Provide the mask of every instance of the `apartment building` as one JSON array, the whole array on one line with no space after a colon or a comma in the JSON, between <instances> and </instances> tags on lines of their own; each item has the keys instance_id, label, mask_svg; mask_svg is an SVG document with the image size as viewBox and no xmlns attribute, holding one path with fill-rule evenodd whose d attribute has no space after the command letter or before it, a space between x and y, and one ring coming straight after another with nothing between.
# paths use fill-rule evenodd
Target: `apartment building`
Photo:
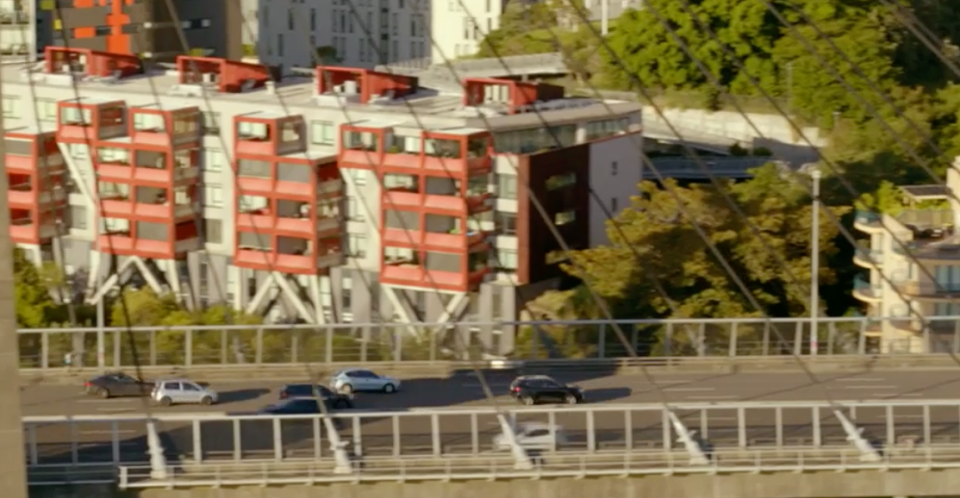
<instances>
[{"instance_id":1,"label":"apartment building","mask_svg":"<svg viewBox=\"0 0 960 498\"><path fill-rule=\"evenodd\" d=\"M925 323L925 318L950 316L960 316L960 243L953 224L960 212L960 203L954 200L956 194L960 194L960 161L955 161L955 167L948 170L946 185L901 186L906 207L896 215L857 212L854 228L870 236L869 248L856 251L854 262L869 271L855 281L853 296L867 305L868 316L892 318L874 322L867 332L875 348L885 352L928 352L950 350L955 342L956 323L944 320ZM916 207L922 205L933 206L928 208Z\"/></svg>"},{"instance_id":2,"label":"apartment building","mask_svg":"<svg viewBox=\"0 0 960 498\"><path fill-rule=\"evenodd\" d=\"M559 87L505 80L469 79L455 89L440 90L414 78L343 67L317 67L314 77L291 78L275 83L269 67L222 59L180 56L175 70L143 74L136 56L49 47L45 62L29 69L37 104L32 103L23 68L2 67L12 238L37 260L57 260L76 281L86 282L88 301L98 301L122 279L174 294L189 308L220 301L277 320L298 320L310 323L474 319L513 320L526 302L556 283L563 258L553 228L575 249L606 242L603 209L586 191L592 187L608 210L626 207L640 180L639 104L567 98Z\"/></svg>"},{"instance_id":3,"label":"apartment building","mask_svg":"<svg viewBox=\"0 0 960 498\"><path fill-rule=\"evenodd\" d=\"M373 69L376 65L414 60L429 61L431 40L430 17L430 0L306 0L298 3L285 0L261 0L257 18L259 35L257 52L261 62L283 68L285 75L294 67L311 68L320 62L351 67Z\"/></svg>"},{"instance_id":4,"label":"apartment building","mask_svg":"<svg viewBox=\"0 0 960 498\"><path fill-rule=\"evenodd\" d=\"M178 54L211 55L238 59L242 54L242 30L240 10L237 0L172 0L176 15L169 12L167 1L133 0L0 0L0 55L9 61L11 57L34 60L48 45L119 53L136 54L146 59L171 60Z\"/></svg>"}]
</instances>

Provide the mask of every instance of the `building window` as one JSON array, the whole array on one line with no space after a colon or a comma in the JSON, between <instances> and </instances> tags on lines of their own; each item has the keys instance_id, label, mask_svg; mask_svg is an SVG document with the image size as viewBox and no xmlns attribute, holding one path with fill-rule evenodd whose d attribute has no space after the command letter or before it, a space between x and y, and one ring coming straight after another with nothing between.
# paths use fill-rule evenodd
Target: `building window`
<instances>
[{"instance_id":1,"label":"building window","mask_svg":"<svg viewBox=\"0 0 960 498\"><path fill-rule=\"evenodd\" d=\"M346 219L354 221L362 221L363 217L359 211L358 204L356 198L352 196L346 196Z\"/></svg>"},{"instance_id":2,"label":"building window","mask_svg":"<svg viewBox=\"0 0 960 498\"><path fill-rule=\"evenodd\" d=\"M515 175L499 174L498 177L498 191L497 196L502 199L515 200L517 197L517 178Z\"/></svg>"},{"instance_id":3,"label":"building window","mask_svg":"<svg viewBox=\"0 0 960 498\"><path fill-rule=\"evenodd\" d=\"M347 255L356 258L363 258L366 256L367 242L367 238L365 234L349 233L347 235Z\"/></svg>"},{"instance_id":4,"label":"building window","mask_svg":"<svg viewBox=\"0 0 960 498\"><path fill-rule=\"evenodd\" d=\"M219 172L223 170L225 159L223 152L219 149L211 148L204 148L204 157L203 170L209 172Z\"/></svg>"},{"instance_id":5,"label":"building window","mask_svg":"<svg viewBox=\"0 0 960 498\"><path fill-rule=\"evenodd\" d=\"M496 257L498 264L498 268L502 270L515 271L518 265L518 258L517 251L497 249L496 252Z\"/></svg>"},{"instance_id":6,"label":"building window","mask_svg":"<svg viewBox=\"0 0 960 498\"><path fill-rule=\"evenodd\" d=\"M576 174L572 172L564 174L555 175L548 178L545 183L546 190L555 190L576 184Z\"/></svg>"},{"instance_id":7,"label":"building window","mask_svg":"<svg viewBox=\"0 0 960 498\"><path fill-rule=\"evenodd\" d=\"M618 198L611 198L610 205L610 207L612 214L616 214L619 210L619 207Z\"/></svg>"},{"instance_id":8,"label":"building window","mask_svg":"<svg viewBox=\"0 0 960 498\"><path fill-rule=\"evenodd\" d=\"M939 265L935 267L935 279L938 292L951 292L960 290L960 266L950 265Z\"/></svg>"},{"instance_id":9,"label":"building window","mask_svg":"<svg viewBox=\"0 0 960 498\"><path fill-rule=\"evenodd\" d=\"M311 8L310 13L310 30L312 31L316 31L317 27L316 18L316 10L315 8Z\"/></svg>"},{"instance_id":10,"label":"building window","mask_svg":"<svg viewBox=\"0 0 960 498\"><path fill-rule=\"evenodd\" d=\"M960 303L942 303L935 303L934 316L942 317L945 316L956 316L960 315Z\"/></svg>"},{"instance_id":11,"label":"building window","mask_svg":"<svg viewBox=\"0 0 960 498\"><path fill-rule=\"evenodd\" d=\"M4 95L3 98L2 109L4 118L20 118L20 96Z\"/></svg>"},{"instance_id":12,"label":"building window","mask_svg":"<svg viewBox=\"0 0 960 498\"><path fill-rule=\"evenodd\" d=\"M330 121L314 121L310 123L310 143L317 145L333 145L334 138L336 135L336 126Z\"/></svg>"},{"instance_id":13,"label":"building window","mask_svg":"<svg viewBox=\"0 0 960 498\"><path fill-rule=\"evenodd\" d=\"M618 173L618 162L615 161L611 163L611 176L616 176Z\"/></svg>"},{"instance_id":14,"label":"building window","mask_svg":"<svg viewBox=\"0 0 960 498\"><path fill-rule=\"evenodd\" d=\"M512 235L516 234L516 225L517 219L516 214L509 213L497 212L495 220L496 229L498 233L506 235Z\"/></svg>"},{"instance_id":15,"label":"building window","mask_svg":"<svg viewBox=\"0 0 960 498\"><path fill-rule=\"evenodd\" d=\"M347 174L349 175L351 179L353 184L357 186L366 186L368 179L368 171L366 170L351 168L346 169Z\"/></svg>"},{"instance_id":16,"label":"building window","mask_svg":"<svg viewBox=\"0 0 960 498\"><path fill-rule=\"evenodd\" d=\"M576 214L575 210L569 210L555 214L555 225L560 226L568 224L574 222L576 218Z\"/></svg>"},{"instance_id":17,"label":"building window","mask_svg":"<svg viewBox=\"0 0 960 498\"><path fill-rule=\"evenodd\" d=\"M218 135L220 132L220 113L214 112L203 112L203 129L205 135Z\"/></svg>"},{"instance_id":18,"label":"building window","mask_svg":"<svg viewBox=\"0 0 960 498\"><path fill-rule=\"evenodd\" d=\"M84 230L88 228L87 221L87 214L85 206L79 206L71 205L68 215L69 217L67 224L68 228Z\"/></svg>"},{"instance_id":19,"label":"building window","mask_svg":"<svg viewBox=\"0 0 960 498\"><path fill-rule=\"evenodd\" d=\"M277 37L277 53L279 57L283 57L284 55L284 41L283 34L278 34Z\"/></svg>"},{"instance_id":20,"label":"building window","mask_svg":"<svg viewBox=\"0 0 960 498\"><path fill-rule=\"evenodd\" d=\"M288 23L288 29L292 32L295 28L295 22L294 20L295 16L292 8L288 8L288 19L287 17ZM278 44L282 46L282 41ZM282 53L282 48L281 51Z\"/></svg>"},{"instance_id":21,"label":"building window","mask_svg":"<svg viewBox=\"0 0 960 498\"><path fill-rule=\"evenodd\" d=\"M52 122L57 120L57 104L55 99L43 98L38 98L36 101L38 117L39 121L45 121Z\"/></svg>"},{"instance_id":22,"label":"building window","mask_svg":"<svg viewBox=\"0 0 960 498\"><path fill-rule=\"evenodd\" d=\"M203 219L203 225L204 233L207 243L213 243L218 244L223 242L223 234L222 221L214 219Z\"/></svg>"},{"instance_id":23,"label":"building window","mask_svg":"<svg viewBox=\"0 0 960 498\"><path fill-rule=\"evenodd\" d=\"M223 188L219 185L208 184L204 186L203 199L204 206L209 207L222 207L224 204Z\"/></svg>"}]
</instances>

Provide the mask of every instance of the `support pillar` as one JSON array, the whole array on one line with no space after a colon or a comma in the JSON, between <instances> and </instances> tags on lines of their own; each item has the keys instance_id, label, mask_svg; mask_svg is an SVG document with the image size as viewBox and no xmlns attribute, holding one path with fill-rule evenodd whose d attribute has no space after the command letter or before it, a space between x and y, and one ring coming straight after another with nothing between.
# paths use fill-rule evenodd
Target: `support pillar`
<instances>
[{"instance_id":1,"label":"support pillar","mask_svg":"<svg viewBox=\"0 0 960 498\"><path fill-rule=\"evenodd\" d=\"M162 444L157 429L155 420L151 419L147 421L147 432L148 452L150 461L151 473L151 478L157 480L162 480L167 479L167 465Z\"/></svg>"},{"instance_id":2,"label":"support pillar","mask_svg":"<svg viewBox=\"0 0 960 498\"><path fill-rule=\"evenodd\" d=\"M882 460L882 456L876 447L869 441L863 437L863 428L857 426L839 409L834 409L834 414L838 419L847 435L847 440L851 442L860 452L860 460L864 462L877 462Z\"/></svg>"}]
</instances>

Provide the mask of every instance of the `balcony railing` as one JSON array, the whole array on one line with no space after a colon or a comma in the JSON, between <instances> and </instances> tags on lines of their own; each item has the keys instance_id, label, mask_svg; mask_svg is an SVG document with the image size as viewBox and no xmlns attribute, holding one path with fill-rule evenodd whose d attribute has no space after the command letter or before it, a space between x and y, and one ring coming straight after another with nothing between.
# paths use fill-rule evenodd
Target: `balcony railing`
<instances>
[{"instance_id":1,"label":"balcony railing","mask_svg":"<svg viewBox=\"0 0 960 498\"><path fill-rule=\"evenodd\" d=\"M878 213L867 211L862 210L858 210L855 215L855 223L859 225L863 225L867 226L874 225L879 225L882 218L882 215Z\"/></svg>"},{"instance_id":2,"label":"balcony railing","mask_svg":"<svg viewBox=\"0 0 960 498\"><path fill-rule=\"evenodd\" d=\"M30 15L26 12L18 10L4 10L0 12L0 24L29 24L30 20Z\"/></svg>"},{"instance_id":3,"label":"balcony railing","mask_svg":"<svg viewBox=\"0 0 960 498\"><path fill-rule=\"evenodd\" d=\"M871 264L878 265L882 263L883 257L883 252L879 250L857 248L855 255L855 261L859 261L865 264Z\"/></svg>"}]
</instances>

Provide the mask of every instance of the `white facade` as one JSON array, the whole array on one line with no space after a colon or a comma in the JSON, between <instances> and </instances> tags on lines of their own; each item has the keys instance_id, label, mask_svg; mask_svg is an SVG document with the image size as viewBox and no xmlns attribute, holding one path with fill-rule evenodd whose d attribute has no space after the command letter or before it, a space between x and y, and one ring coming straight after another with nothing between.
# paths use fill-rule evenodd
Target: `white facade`
<instances>
[{"instance_id":1,"label":"white facade","mask_svg":"<svg viewBox=\"0 0 960 498\"><path fill-rule=\"evenodd\" d=\"M494 213L517 213L517 202L497 188L517 172L510 159L516 150L538 151L556 145L543 130L543 119L553 126L570 129L568 145L591 142L591 187L615 207L626 207L640 177L639 134L620 136L625 130L639 131L640 106L636 103L574 99L544 108L539 117L531 113L507 115L488 107L482 119L474 108L462 107L460 95L429 91L429 82L420 82L424 91L401 102L358 103L355 95L337 94L316 95L316 82L311 78L291 78L272 88L239 93L208 93L206 97L175 91L178 75L169 71L113 82L79 80L76 87L81 98L96 101L124 100L127 106L161 105L165 110L196 106L204 113L202 173L203 250L191 253L185 265L177 270L200 302L228 302L240 309L266 313L275 319L303 316L302 307L285 304L278 289L258 293L276 279L266 272L232 266L235 246L236 178L232 168L235 116L269 111L302 115L306 124L309 153L313 156L337 156L341 124L355 123L409 130L452 130L456 129L491 130L497 142L509 148L494 156L495 165L488 184L497 196ZM380 242L381 184L370 172L342 169L346 199L342 211L345 262L318 279L317 320L369 322L392 315L391 304L376 287L382 249ZM94 244L98 231L98 188L88 147L81 145L64 146L76 188L69 194L70 233L60 241L65 249L64 268L75 276L83 275L95 286L95 273L108 273ZM4 65L2 72L4 92L4 125L6 130L36 126L49 130L57 129L57 102L74 97L61 75L32 74L33 83L24 80L21 68ZM516 316L516 293L507 291L514 282L507 269L483 284L490 294L470 314L513 321ZM592 230L590 245L604 243L602 211L589 207ZM444 307L429 296L421 300L422 316L437 317ZM494 247L516 251L516 236L494 235ZM275 300L280 303L266 310L258 306ZM42 248L29 248L39 257Z\"/></svg>"},{"instance_id":2,"label":"white facade","mask_svg":"<svg viewBox=\"0 0 960 498\"><path fill-rule=\"evenodd\" d=\"M377 65L423 59L430 56L430 4L428 0L304 0L297 2L286 0L260 0L258 17L259 35L257 50L259 59L264 63L283 67L286 74L291 67L312 67L319 64L315 48L335 52L337 60L336 65L371 69Z\"/></svg>"},{"instance_id":3,"label":"white facade","mask_svg":"<svg viewBox=\"0 0 960 498\"><path fill-rule=\"evenodd\" d=\"M607 220L631 205L631 198L638 193L637 185L643 180L643 168L641 156L637 153L638 137L614 137L592 143L590 147L590 186L593 193L590 197L589 206L590 224L590 237L589 243L592 247L609 244Z\"/></svg>"},{"instance_id":4,"label":"white facade","mask_svg":"<svg viewBox=\"0 0 960 498\"><path fill-rule=\"evenodd\" d=\"M434 64L441 64L446 61L473 55L477 52L484 37L492 31L499 28L499 21L506 4L503 0L432 0L431 24L434 28L432 34L434 42L430 55Z\"/></svg>"}]
</instances>

